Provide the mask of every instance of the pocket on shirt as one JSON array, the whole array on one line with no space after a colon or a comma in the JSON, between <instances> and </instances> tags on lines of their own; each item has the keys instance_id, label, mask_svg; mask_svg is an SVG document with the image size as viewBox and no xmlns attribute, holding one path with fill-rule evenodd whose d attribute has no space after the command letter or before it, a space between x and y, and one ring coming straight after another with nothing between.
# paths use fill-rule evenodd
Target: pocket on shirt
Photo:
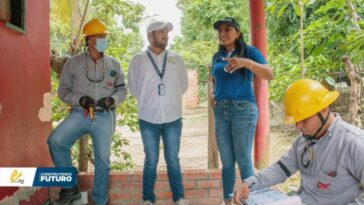
<instances>
[{"instance_id":1,"label":"pocket on shirt","mask_svg":"<svg viewBox=\"0 0 364 205\"><path fill-rule=\"evenodd\" d=\"M326 172L319 170L319 178L316 182L315 188L319 193L326 194L335 194L333 195L339 194L343 192L349 188L349 187L345 185L347 181L347 176L343 174L341 175L337 173L334 171Z\"/></svg>"},{"instance_id":2,"label":"pocket on shirt","mask_svg":"<svg viewBox=\"0 0 364 205\"><path fill-rule=\"evenodd\" d=\"M105 75L106 75L105 78L104 85L103 87L110 90L113 89L114 89L115 86L114 86L116 79L116 78L118 75L118 71L116 69L110 68Z\"/></svg>"}]
</instances>

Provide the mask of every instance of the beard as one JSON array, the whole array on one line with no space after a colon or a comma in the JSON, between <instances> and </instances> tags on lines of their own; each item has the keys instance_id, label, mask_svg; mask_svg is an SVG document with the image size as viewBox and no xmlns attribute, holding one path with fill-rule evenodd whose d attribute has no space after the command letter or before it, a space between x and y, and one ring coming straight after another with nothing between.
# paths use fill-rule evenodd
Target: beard
<instances>
[{"instance_id":1,"label":"beard","mask_svg":"<svg viewBox=\"0 0 364 205\"><path fill-rule=\"evenodd\" d=\"M163 42L161 41L159 42L155 42L154 45L156 47L164 50L166 48L167 44L167 42Z\"/></svg>"},{"instance_id":2,"label":"beard","mask_svg":"<svg viewBox=\"0 0 364 205\"><path fill-rule=\"evenodd\" d=\"M168 38L163 37L159 39L155 36L153 36L153 46L154 46L163 50L165 49L168 43Z\"/></svg>"}]
</instances>

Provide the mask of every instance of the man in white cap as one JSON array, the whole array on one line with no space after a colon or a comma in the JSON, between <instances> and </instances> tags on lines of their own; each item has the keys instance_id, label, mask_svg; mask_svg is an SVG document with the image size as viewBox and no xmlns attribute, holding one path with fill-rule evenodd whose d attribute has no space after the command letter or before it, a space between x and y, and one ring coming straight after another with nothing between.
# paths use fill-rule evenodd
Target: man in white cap
<instances>
[{"instance_id":1,"label":"man in white cap","mask_svg":"<svg viewBox=\"0 0 364 205\"><path fill-rule=\"evenodd\" d=\"M137 98L139 125L144 147L145 156L143 174L143 205L150 205L155 203L156 198L153 190L155 183L159 156L160 140L162 137L164 151L164 155L166 163L170 187L173 193L173 200L176 205L188 205L189 203L184 197L184 191L182 181L182 177L178 154L179 152L182 126L182 122L181 118L182 114L182 96L186 91L188 87L188 79L185 65L181 57L177 54L166 49L168 42L168 34L173 28L172 23L154 22L147 27L147 34L149 45L148 49L134 56L129 65L128 78L130 93Z\"/></svg>"}]
</instances>

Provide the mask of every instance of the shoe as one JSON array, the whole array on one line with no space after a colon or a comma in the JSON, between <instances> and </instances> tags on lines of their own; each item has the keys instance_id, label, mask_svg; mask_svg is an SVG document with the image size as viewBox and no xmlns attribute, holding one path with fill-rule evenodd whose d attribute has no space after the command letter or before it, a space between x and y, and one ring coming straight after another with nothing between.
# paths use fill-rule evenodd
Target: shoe
<instances>
[{"instance_id":1,"label":"shoe","mask_svg":"<svg viewBox=\"0 0 364 205\"><path fill-rule=\"evenodd\" d=\"M188 205L191 203L189 201L183 198L179 199L175 204L176 205Z\"/></svg>"},{"instance_id":2,"label":"shoe","mask_svg":"<svg viewBox=\"0 0 364 205\"><path fill-rule=\"evenodd\" d=\"M74 187L66 189L61 189L61 191L59 193L59 198L51 204L54 205L70 205L72 202L81 198L81 194L77 186L75 187Z\"/></svg>"},{"instance_id":3,"label":"shoe","mask_svg":"<svg viewBox=\"0 0 364 205\"><path fill-rule=\"evenodd\" d=\"M143 200L142 205L153 205L155 204L150 201L144 201Z\"/></svg>"}]
</instances>

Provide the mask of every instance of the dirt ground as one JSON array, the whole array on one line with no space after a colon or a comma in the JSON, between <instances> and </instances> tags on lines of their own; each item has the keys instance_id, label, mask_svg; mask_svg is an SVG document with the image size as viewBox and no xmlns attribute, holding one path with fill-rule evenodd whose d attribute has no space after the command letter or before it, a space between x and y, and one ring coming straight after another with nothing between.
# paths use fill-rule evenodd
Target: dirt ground
<instances>
[{"instance_id":1,"label":"dirt ground","mask_svg":"<svg viewBox=\"0 0 364 205\"><path fill-rule=\"evenodd\" d=\"M207 119L207 105L202 105L195 109L183 109L183 125L181 142L180 153L180 157L181 165L182 169L186 170L207 169L207 126L208 128ZM143 151L143 147L141 137L139 132L134 133L130 131L127 127L120 127L116 129L119 131L130 141L130 146L125 147L124 151L129 152L131 155L135 163L134 170L141 170L143 166L144 155ZM163 151L163 146L161 142L160 151L160 158L159 162L158 169L166 169L166 165L164 160Z\"/></svg>"},{"instance_id":2,"label":"dirt ground","mask_svg":"<svg viewBox=\"0 0 364 205\"><path fill-rule=\"evenodd\" d=\"M207 104L205 103L198 106L200 107L193 109L183 109L183 127L180 151L180 156L181 166L183 170L188 170L207 169L207 150L208 144L207 140L208 120ZM278 111L275 113L271 113L271 122L270 135L270 163L277 161L282 154L287 151L294 140L296 133L293 127L282 127L281 123L282 121L282 114ZM126 127L118 127L117 130L130 141L130 145L124 148L125 151L130 153L135 164L133 170L142 170L143 166L144 157L142 141L139 132L132 132ZM279 186L284 191L296 190L299 184L298 176L294 176L294 178ZM166 166L163 155L163 145L161 145L158 169L162 170L166 169Z\"/></svg>"}]
</instances>

